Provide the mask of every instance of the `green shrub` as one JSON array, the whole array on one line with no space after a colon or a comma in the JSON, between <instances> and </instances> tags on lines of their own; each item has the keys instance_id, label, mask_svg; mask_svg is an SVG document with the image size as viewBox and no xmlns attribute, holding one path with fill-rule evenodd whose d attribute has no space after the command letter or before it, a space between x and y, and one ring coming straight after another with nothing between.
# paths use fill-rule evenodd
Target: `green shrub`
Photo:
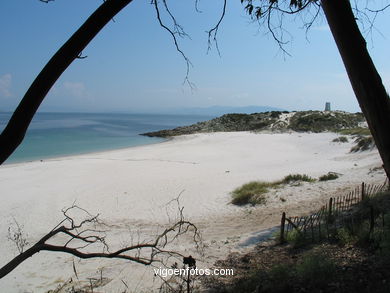
<instances>
[{"instance_id":1,"label":"green shrub","mask_svg":"<svg viewBox=\"0 0 390 293\"><path fill-rule=\"evenodd\" d=\"M348 229L343 227L343 228L338 229L336 234L336 238L342 245L346 245L355 244L357 241L357 237Z\"/></svg>"},{"instance_id":2,"label":"green shrub","mask_svg":"<svg viewBox=\"0 0 390 293\"><path fill-rule=\"evenodd\" d=\"M268 275L268 279L262 285L262 291L269 292L287 292L291 291L291 286L292 284L290 280L293 276L294 272L291 268L291 266L286 264L279 264L274 266L269 270Z\"/></svg>"},{"instance_id":3,"label":"green shrub","mask_svg":"<svg viewBox=\"0 0 390 293\"><path fill-rule=\"evenodd\" d=\"M327 257L321 254L315 254L311 253L303 257L302 263L296 265L296 272L298 277L304 281L314 286L319 285L317 286L325 285L329 282L333 280L336 274L336 267L334 263Z\"/></svg>"},{"instance_id":4,"label":"green shrub","mask_svg":"<svg viewBox=\"0 0 390 293\"><path fill-rule=\"evenodd\" d=\"M348 138L345 136L341 136L339 137L338 137L332 140L332 142L348 143L346 142L348 142Z\"/></svg>"},{"instance_id":5,"label":"green shrub","mask_svg":"<svg viewBox=\"0 0 390 293\"><path fill-rule=\"evenodd\" d=\"M288 184L292 182L297 182L302 181L309 182L313 182L316 180L305 174L291 174L286 176L285 176L281 182L281 183Z\"/></svg>"},{"instance_id":6,"label":"green shrub","mask_svg":"<svg viewBox=\"0 0 390 293\"><path fill-rule=\"evenodd\" d=\"M293 230L288 232L286 237L286 241L291 244L295 248L299 248L304 246L307 244L306 239L303 233L295 229Z\"/></svg>"},{"instance_id":7,"label":"green shrub","mask_svg":"<svg viewBox=\"0 0 390 293\"><path fill-rule=\"evenodd\" d=\"M337 174L333 172L328 172L328 174L323 175L319 177L319 181L323 181L334 180L338 178L339 178L338 174Z\"/></svg>"},{"instance_id":8,"label":"green shrub","mask_svg":"<svg viewBox=\"0 0 390 293\"><path fill-rule=\"evenodd\" d=\"M268 182L254 181L245 184L242 186L236 189L232 192L232 199L231 203L238 205L253 204L251 205L260 204L264 204L266 200L264 195L273 184Z\"/></svg>"}]
</instances>

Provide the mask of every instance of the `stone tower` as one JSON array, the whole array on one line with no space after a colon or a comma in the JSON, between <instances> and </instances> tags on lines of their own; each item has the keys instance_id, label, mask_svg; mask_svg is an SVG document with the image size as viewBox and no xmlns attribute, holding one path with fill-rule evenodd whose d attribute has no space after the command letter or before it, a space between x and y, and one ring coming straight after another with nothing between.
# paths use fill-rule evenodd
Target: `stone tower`
<instances>
[{"instance_id":1,"label":"stone tower","mask_svg":"<svg viewBox=\"0 0 390 293\"><path fill-rule=\"evenodd\" d=\"M330 102L326 102L325 105L325 111L331 111L331 107Z\"/></svg>"}]
</instances>

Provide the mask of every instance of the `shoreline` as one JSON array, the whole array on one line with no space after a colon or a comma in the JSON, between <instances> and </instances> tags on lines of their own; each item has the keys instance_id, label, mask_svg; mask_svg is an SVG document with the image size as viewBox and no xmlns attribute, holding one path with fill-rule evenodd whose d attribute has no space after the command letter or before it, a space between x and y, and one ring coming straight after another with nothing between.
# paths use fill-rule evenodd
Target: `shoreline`
<instances>
[{"instance_id":1,"label":"shoreline","mask_svg":"<svg viewBox=\"0 0 390 293\"><path fill-rule=\"evenodd\" d=\"M160 137L161 141L153 142L145 144L141 144L137 145L122 147L97 151L90 151L83 153L77 153L65 155L61 155L50 157L52 156L45 157L41 159L36 159L25 161L12 162L8 163L6 162L1 166L17 165L31 163L47 161L55 160L60 159L65 159L69 158L72 159L76 159L81 156L87 155L100 154L119 151L129 149L151 145L154 145L164 143L169 141L173 139L173 137L171 138L161 138ZM141 136L143 135L139 134L137 134Z\"/></svg>"},{"instance_id":2,"label":"shoreline","mask_svg":"<svg viewBox=\"0 0 390 293\"><path fill-rule=\"evenodd\" d=\"M6 239L8 226L15 218L26 232L28 242L33 243L50 230L62 219L61 209L75 203L93 214L100 213L102 219L112 230L114 244L121 245L130 229L141 238L149 236L159 227L163 227L177 210L167 204L180 194L180 203L184 208L184 216L201 228L206 247L204 260L199 263L210 267L216 259L226 257L230 252L246 250L251 246L239 246L260 231L279 224L281 212L286 211L292 215L305 214L317 209L331 196L344 194L363 180L369 183L381 183L385 173L377 168L380 164L380 158L376 150L359 153L348 153L352 143L341 144L330 142L339 135L332 133L282 133L218 132L180 136L159 143L101 152L3 166L0 170L3 203L0 208L4 220L0 225L0 239ZM0 285L9 292L24 290L43 291L55 288L58 277L67 278L73 275L72 268L73 257L63 254L43 253L30 259L1 281ZM268 192L266 205L238 207L230 204L230 192L245 183L255 180L271 181L280 179L289 174L300 173L317 178L330 171L342 173L339 179L325 182L305 183L297 186L289 185ZM96 267L105 267L113 280L104 288L105 292L119 291L122 277L130 285L146 274L151 277L150 269L138 265L98 260L94 261L78 261L78 270L83 277L90 277L96 273ZM13 244L6 240L0 252L0 265L5 263L16 253ZM179 247L186 254L194 254L189 242L183 241Z\"/></svg>"}]
</instances>

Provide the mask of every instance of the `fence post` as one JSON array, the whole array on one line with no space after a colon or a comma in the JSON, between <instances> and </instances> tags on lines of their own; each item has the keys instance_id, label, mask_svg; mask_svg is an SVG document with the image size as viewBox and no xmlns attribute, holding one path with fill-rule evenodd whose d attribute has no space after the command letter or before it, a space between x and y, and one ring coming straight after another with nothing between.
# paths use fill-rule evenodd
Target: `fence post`
<instances>
[{"instance_id":1,"label":"fence post","mask_svg":"<svg viewBox=\"0 0 390 293\"><path fill-rule=\"evenodd\" d=\"M286 215L284 211L282 214L281 222L280 233L280 242L282 245L285 241L284 235L285 233L285 227Z\"/></svg>"},{"instance_id":2,"label":"fence post","mask_svg":"<svg viewBox=\"0 0 390 293\"><path fill-rule=\"evenodd\" d=\"M332 214L332 210L333 198L331 198L329 199L328 214L328 221L329 221Z\"/></svg>"},{"instance_id":3,"label":"fence post","mask_svg":"<svg viewBox=\"0 0 390 293\"><path fill-rule=\"evenodd\" d=\"M365 198L365 184L363 181L362 184L361 196L362 202Z\"/></svg>"}]
</instances>

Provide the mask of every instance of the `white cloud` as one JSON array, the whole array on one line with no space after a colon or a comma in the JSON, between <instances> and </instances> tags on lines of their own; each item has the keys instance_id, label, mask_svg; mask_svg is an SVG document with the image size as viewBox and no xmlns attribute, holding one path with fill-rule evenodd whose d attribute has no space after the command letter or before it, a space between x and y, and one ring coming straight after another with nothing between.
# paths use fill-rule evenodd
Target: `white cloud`
<instances>
[{"instance_id":1,"label":"white cloud","mask_svg":"<svg viewBox=\"0 0 390 293\"><path fill-rule=\"evenodd\" d=\"M85 97L87 93L86 88L86 86L81 82L69 82L67 81L63 83L63 89L69 94L76 97Z\"/></svg>"},{"instance_id":2,"label":"white cloud","mask_svg":"<svg viewBox=\"0 0 390 293\"><path fill-rule=\"evenodd\" d=\"M10 73L0 76L0 97L11 97L12 95L10 90L12 82L12 77Z\"/></svg>"}]
</instances>

